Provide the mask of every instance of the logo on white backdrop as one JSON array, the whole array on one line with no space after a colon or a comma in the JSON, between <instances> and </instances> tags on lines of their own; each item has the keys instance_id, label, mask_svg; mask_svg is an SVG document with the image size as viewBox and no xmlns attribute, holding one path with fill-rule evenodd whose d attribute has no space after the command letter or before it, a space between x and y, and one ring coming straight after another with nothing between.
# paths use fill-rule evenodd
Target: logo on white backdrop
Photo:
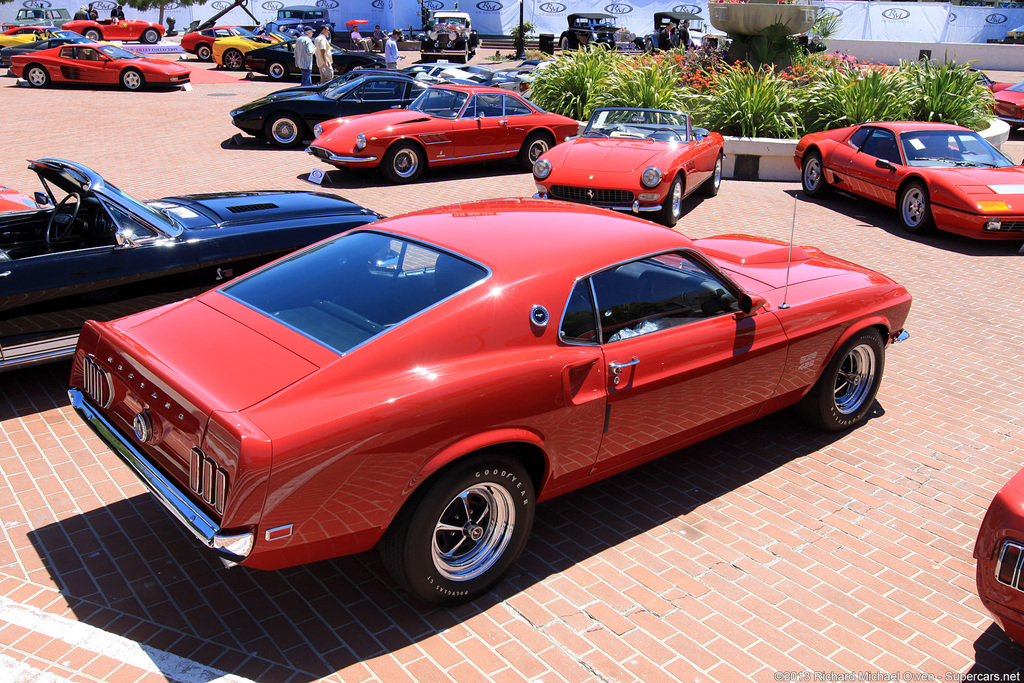
<instances>
[{"instance_id":1,"label":"logo on white backdrop","mask_svg":"<svg viewBox=\"0 0 1024 683\"><path fill-rule=\"evenodd\" d=\"M949 16L949 23L953 23L957 20L957 16L956 14L951 12Z\"/></svg>"},{"instance_id":2,"label":"logo on white backdrop","mask_svg":"<svg viewBox=\"0 0 1024 683\"><path fill-rule=\"evenodd\" d=\"M821 14L831 14L837 16L841 16L844 14L844 10L840 8L831 6L824 5L822 8Z\"/></svg>"},{"instance_id":3,"label":"logo on white backdrop","mask_svg":"<svg viewBox=\"0 0 1024 683\"><path fill-rule=\"evenodd\" d=\"M538 8L541 12L549 14L559 14L564 13L568 9L566 5L560 2L545 2L540 4Z\"/></svg>"},{"instance_id":4,"label":"logo on white backdrop","mask_svg":"<svg viewBox=\"0 0 1024 683\"><path fill-rule=\"evenodd\" d=\"M503 4L495 0L482 0L476 3L476 7L483 12L498 12L503 8Z\"/></svg>"},{"instance_id":5,"label":"logo on white backdrop","mask_svg":"<svg viewBox=\"0 0 1024 683\"><path fill-rule=\"evenodd\" d=\"M986 17L986 23L991 24L1000 24L1004 23L1008 21L1008 17L1006 15L995 13L996 14L991 14Z\"/></svg>"},{"instance_id":6,"label":"logo on white backdrop","mask_svg":"<svg viewBox=\"0 0 1024 683\"><path fill-rule=\"evenodd\" d=\"M696 14L702 14L702 9L700 6L692 4L678 4L673 7L671 11L676 12L684 12Z\"/></svg>"},{"instance_id":7,"label":"logo on white backdrop","mask_svg":"<svg viewBox=\"0 0 1024 683\"><path fill-rule=\"evenodd\" d=\"M882 14L882 16L888 19L898 21L903 20L909 17L911 13L907 10L899 8L892 8L885 10Z\"/></svg>"},{"instance_id":8,"label":"logo on white backdrop","mask_svg":"<svg viewBox=\"0 0 1024 683\"><path fill-rule=\"evenodd\" d=\"M223 10L228 8L228 7L233 5L233 3L228 2L225 0L217 0L212 3L211 7L216 10Z\"/></svg>"},{"instance_id":9,"label":"logo on white backdrop","mask_svg":"<svg viewBox=\"0 0 1024 683\"><path fill-rule=\"evenodd\" d=\"M280 9L285 5L279 0L268 0L262 4L261 7L266 10L275 11Z\"/></svg>"},{"instance_id":10,"label":"logo on white backdrop","mask_svg":"<svg viewBox=\"0 0 1024 683\"><path fill-rule=\"evenodd\" d=\"M339 6L339 2L336 0L317 0L316 6L329 9L337 8Z\"/></svg>"},{"instance_id":11,"label":"logo on white backdrop","mask_svg":"<svg viewBox=\"0 0 1024 683\"><path fill-rule=\"evenodd\" d=\"M444 8L444 3L439 0L424 0L423 5L424 8L430 11L440 10Z\"/></svg>"},{"instance_id":12,"label":"logo on white backdrop","mask_svg":"<svg viewBox=\"0 0 1024 683\"><path fill-rule=\"evenodd\" d=\"M623 15L631 13L634 8L630 5L622 3L612 3L604 7L605 12L614 15Z\"/></svg>"},{"instance_id":13,"label":"logo on white backdrop","mask_svg":"<svg viewBox=\"0 0 1024 683\"><path fill-rule=\"evenodd\" d=\"M43 9L52 7L52 4L47 0L26 0L23 3L23 7L30 8L41 8Z\"/></svg>"}]
</instances>

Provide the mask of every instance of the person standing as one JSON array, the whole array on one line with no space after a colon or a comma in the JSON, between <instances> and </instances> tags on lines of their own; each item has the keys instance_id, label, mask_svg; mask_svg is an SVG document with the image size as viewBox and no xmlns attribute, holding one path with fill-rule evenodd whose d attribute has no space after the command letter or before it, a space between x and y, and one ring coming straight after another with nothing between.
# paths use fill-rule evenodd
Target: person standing
<instances>
[{"instance_id":1,"label":"person standing","mask_svg":"<svg viewBox=\"0 0 1024 683\"><path fill-rule=\"evenodd\" d=\"M303 27L302 32L304 33L295 41L294 48L294 57L296 68L300 70L301 76L301 86L311 85L311 73L313 61L313 57L315 50L312 38L313 31L312 27Z\"/></svg>"},{"instance_id":2,"label":"person standing","mask_svg":"<svg viewBox=\"0 0 1024 683\"><path fill-rule=\"evenodd\" d=\"M401 58L399 54L397 40L401 33L396 27L392 32L385 44L384 55L387 69L397 69L398 62Z\"/></svg>"},{"instance_id":3,"label":"person standing","mask_svg":"<svg viewBox=\"0 0 1024 683\"><path fill-rule=\"evenodd\" d=\"M81 5L79 9L74 16L74 20L88 20L89 16L88 11L85 5Z\"/></svg>"},{"instance_id":4,"label":"person standing","mask_svg":"<svg viewBox=\"0 0 1024 683\"><path fill-rule=\"evenodd\" d=\"M691 45L691 40L689 30L689 20L683 20L679 29L679 45L684 49L688 49Z\"/></svg>"},{"instance_id":5,"label":"person standing","mask_svg":"<svg viewBox=\"0 0 1024 683\"><path fill-rule=\"evenodd\" d=\"M90 3L88 7L88 18L93 21L98 21L99 17L99 13L94 6L94 3Z\"/></svg>"},{"instance_id":6,"label":"person standing","mask_svg":"<svg viewBox=\"0 0 1024 683\"><path fill-rule=\"evenodd\" d=\"M334 78L333 61L333 53L330 38L330 27L325 24L321 28L314 42L315 54L316 61L319 71L321 85Z\"/></svg>"}]
</instances>

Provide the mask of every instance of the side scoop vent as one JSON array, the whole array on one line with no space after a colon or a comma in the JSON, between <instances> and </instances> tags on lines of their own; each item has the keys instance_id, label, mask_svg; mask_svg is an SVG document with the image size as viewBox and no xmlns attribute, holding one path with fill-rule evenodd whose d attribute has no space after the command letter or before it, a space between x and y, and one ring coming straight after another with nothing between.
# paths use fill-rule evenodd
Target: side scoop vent
<instances>
[{"instance_id":1,"label":"side scoop vent","mask_svg":"<svg viewBox=\"0 0 1024 683\"><path fill-rule=\"evenodd\" d=\"M233 213L242 213L256 211L262 211L280 208L275 203L255 203L253 204L248 204L225 207Z\"/></svg>"}]
</instances>

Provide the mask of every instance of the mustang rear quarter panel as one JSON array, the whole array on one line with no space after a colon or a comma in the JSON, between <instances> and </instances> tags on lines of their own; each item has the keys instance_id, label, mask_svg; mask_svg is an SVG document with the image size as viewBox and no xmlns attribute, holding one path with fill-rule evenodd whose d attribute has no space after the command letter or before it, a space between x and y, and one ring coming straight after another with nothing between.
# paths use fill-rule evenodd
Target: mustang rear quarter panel
<instances>
[{"instance_id":1,"label":"mustang rear quarter panel","mask_svg":"<svg viewBox=\"0 0 1024 683\"><path fill-rule=\"evenodd\" d=\"M973 554L977 561L976 578L978 594L987 610L1009 637L1024 645L1024 592L996 580L996 566L1004 541L1013 540L1024 544L1024 469L1008 481L992 500L981 525Z\"/></svg>"},{"instance_id":2,"label":"mustang rear quarter panel","mask_svg":"<svg viewBox=\"0 0 1024 683\"><path fill-rule=\"evenodd\" d=\"M604 416L604 400L567 400L562 369L600 355L595 348L554 348L558 326L551 325L539 335L529 324L529 310L541 292L513 285L493 294L496 283L487 281L403 324L261 404L245 411L245 415L273 437L275 457L263 527L294 523L293 537L273 544L264 561L282 566L364 550L374 545L400 506L424 477L423 471L438 455L453 447L458 455L479 435L517 429L535 435L531 442L544 444L551 475L585 477L597 454ZM603 363L587 364L598 377L603 376ZM571 282L557 298L566 298ZM495 443L485 435L478 443Z\"/></svg>"}]
</instances>

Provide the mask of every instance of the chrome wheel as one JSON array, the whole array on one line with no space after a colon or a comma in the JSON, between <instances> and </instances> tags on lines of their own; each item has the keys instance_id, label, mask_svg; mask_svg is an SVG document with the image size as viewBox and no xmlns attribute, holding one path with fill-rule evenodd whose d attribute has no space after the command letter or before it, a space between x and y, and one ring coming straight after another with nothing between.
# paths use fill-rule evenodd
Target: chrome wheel
<instances>
[{"instance_id":1,"label":"chrome wheel","mask_svg":"<svg viewBox=\"0 0 1024 683\"><path fill-rule=\"evenodd\" d=\"M157 43L160 39L160 33L155 29L150 28L143 32L141 38L141 42L148 44L153 44Z\"/></svg>"},{"instance_id":2,"label":"chrome wheel","mask_svg":"<svg viewBox=\"0 0 1024 683\"><path fill-rule=\"evenodd\" d=\"M931 218L928 193L925 187L919 183L915 182L906 187L901 197L899 205L901 223L908 232L915 233L927 231L931 224Z\"/></svg>"},{"instance_id":3,"label":"chrome wheel","mask_svg":"<svg viewBox=\"0 0 1024 683\"><path fill-rule=\"evenodd\" d=\"M813 193L820 189L820 185L822 181L822 170L821 161L817 156L813 156L805 161L803 168L803 179L804 189L809 193Z\"/></svg>"},{"instance_id":4,"label":"chrome wheel","mask_svg":"<svg viewBox=\"0 0 1024 683\"><path fill-rule=\"evenodd\" d=\"M196 54L199 59L203 61L209 61L212 56L212 51L210 46L205 44L201 44L196 50Z\"/></svg>"},{"instance_id":5,"label":"chrome wheel","mask_svg":"<svg viewBox=\"0 0 1024 683\"><path fill-rule=\"evenodd\" d=\"M102 34L98 30L94 29L87 29L83 34L84 37L89 39L93 41L100 41L102 38Z\"/></svg>"},{"instance_id":6,"label":"chrome wheel","mask_svg":"<svg viewBox=\"0 0 1024 683\"><path fill-rule=\"evenodd\" d=\"M405 147L398 151L394 156L392 162L392 167L395 175L403 179L409 179L415 176L419 167L419 156L415 149Z\"/></svg>"},{"instance_id":7,"label":"chrome wheel","mask_svg":"<svg viewBox=\"0 0 1024 683\"><path fill-rule=\"evenodd\" d=\"M533 163L550 148L547 139L541 138L534 141L530 146L528 150L528 157L530 162L531 168Z\"/></svg>"},{"instance_id":8,"label":"chrome wheel","mask_svg":"<svg viewBox=\"0 0 1024 683\"><path fill-rule=\"evenodd\" d=\"M681 209L683 194L682 183L674 183L671 192L671 214L674 219L678 220L681 214Z\"/></svg>"},{"instance_id":9,"label":"chrome wheel","mask_svg":"<svg viewBox=\"0 0 1024 683\"><path fill-rule=\"evenodd\" d=\"M283 80L287 75L287 67L282 63L278 62L274 62L269 65L267 73L269 77L274 80Z\"/></svg>"},{"instance_id":10,"label":"chrome wheel","mask_svg":"<svg viewBox=\"0 0 1024 683\"><path fill-rule=\"evenodd\" d=\"M298 141L301 134L301 128L297 121L290 116L281 115L271 120L268 127L270 140L277 146L284 147L288 147L293 145Z\"/></svg>"},{"instance_id":11,"label":"chrome wheel","mask_svg":"<svg viewBox=\"0 0 1024 683\"><path fill-rule=\"evenodd\" d=\"M121 80L122 84L125 89L134 91L140 89L144 82L141 73L133 69L129 69L122 73Z\"/></svg>"},{"instance_id":12,"label":"chrome wheel","mask_svg":"<svg viewBox=\"0 0 1024 683\"><path fill-rule=\"evenodd\" d=\"M237 50L230 50L223 55L224 65L228 68L234 70L239 70L243 68L243 58L242 53Z\"/></svg>"},{"instance_id":13,"label":"chrome wheel","mask_svg":"<svg viewBox=\"0 0 1024 683\"><path fill-rule=\"evenodd\" d=\"M508 490L502 486L486 483L468 487L448 504L435 525L431 547L431 554L434 566L444 578L454 581L466 581L475 578L488 570L501 557L514 533L516 517L514 502Z\"/></svg>"},{"instance_id":14,"label":"chrome wheel","mask_svg":"<svg viewBox=\"0 0 1024 683\"><path fill-rule=\"evenodd\" d=\"M877 359L874 347L865 343L853 347L842 361L837 374L833 393L836 408L842 415L850 415L860 410L873 394L876 385Z\"/></svg>"},{"instance_id":15,"label":"chrome wheel","mask_svg":"<svg viewBox=\"0 0 1024 683\"><path fill-rule=\"evenodd\" d=\"M48 72L42 66L34 66L29 68L25 74L25 78L29 84L35 87L43 87L47 85L49 81Z\"/></svg>"}]
</instances>

